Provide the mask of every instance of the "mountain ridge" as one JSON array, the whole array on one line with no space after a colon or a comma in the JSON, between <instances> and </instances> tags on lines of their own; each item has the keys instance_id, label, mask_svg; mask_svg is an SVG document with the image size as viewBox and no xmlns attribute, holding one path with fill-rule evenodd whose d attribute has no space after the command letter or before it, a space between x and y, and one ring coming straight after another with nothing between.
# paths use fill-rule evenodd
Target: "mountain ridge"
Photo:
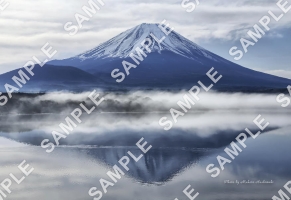
<instances>
[{"instance_id":1,"label":"mountain ridge","mask_svg":"<svg viewBox=\"0 0 291 200\"><path fill-rule=\"evenodd\" d=\"M70 87L75 86L75 90L79 84L86 85L92 85L90 86L98 85L102 85L103 81L100 80L95 76L89 73L75 67L69 66L64 66L60 67L46 64L42 67L36 64L33 70L35 76L30 76L25 70L24 68L21 68L26 74L30 79L25 81L27 82L20 88L12 79L13 76L19 77L18 73L20 69L16 69L6 73L0 75L0 91L5 92L6 90L4 87L5 84L9 84L19 89L19 92L25 91L28 92L40 92L48 90L70 90Z\"/></svg>"}]
</instances>

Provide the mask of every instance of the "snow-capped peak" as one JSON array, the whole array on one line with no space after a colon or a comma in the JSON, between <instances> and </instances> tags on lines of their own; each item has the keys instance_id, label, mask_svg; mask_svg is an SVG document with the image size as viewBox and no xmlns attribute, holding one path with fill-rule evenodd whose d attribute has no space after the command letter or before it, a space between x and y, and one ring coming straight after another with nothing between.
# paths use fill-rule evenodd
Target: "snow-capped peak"
<instances>
[{"instance_id":1,"label":"snow-capped peak","mask_svg":"<svg viewBox=\"0 0 291 200\"><path fill-rule=\"evenodd\" d=\"M190 59L197 59L202 56L214 60L219 60L219 57L212 53L199 46L193 42L187 39L176 32L172 31L168 36L160 29L158 24L153 24L143 23L122 33L92 49L81 54L75 57L83 61L89 59L94 59L110 57L114 57L125 58L129 56L137 47L141 47L141 42L147 38L151 38L152 33L157 39L161 39L164 35L167 38L160 44L152 38L152 43L150 47L153 52L157 51L161 52L165 50L181 55Z\"/></svg>"}]
</instances>

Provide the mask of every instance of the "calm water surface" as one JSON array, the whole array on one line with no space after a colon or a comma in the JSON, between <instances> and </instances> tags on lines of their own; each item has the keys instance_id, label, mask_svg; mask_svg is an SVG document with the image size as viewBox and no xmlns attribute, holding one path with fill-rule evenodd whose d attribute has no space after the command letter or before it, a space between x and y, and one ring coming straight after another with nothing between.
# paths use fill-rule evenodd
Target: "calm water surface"
<instances>
[{"instance_id":1,"label":"calm water surface","mask_svg":"<svg viewBox=\"0 0 291 200\"><path fill-rule=\"evenodd\" d=\"M248 147L231 163L225 165L225 169L217 178L213 178L204 170L209 163L217 164L216 156L221 155L227 157L223 152L223 148L204 148L196 149L174 148L152 148L141 160L136 163L132 161L129 166L130 170L112 187L108 187L108 192L101 198L111 200L115 199L122 200L132 199L143 200L153 199L164 200L176 199L184 200L188 199L182 192L184 188L190 184L200 194L196 199L207 200L246 200L254 200L272 199L273 195L278 194L278 190L283 188L284 184L291 179L291 139L290 126L265 133L256 139L249 138L246 143ZM17 200L36 200L40 199L45 200L77 200L94 199L88 195L88 190L94 186L101 190L99 178L107 178L106 172L112 168L122 156L126 155L128 150L137 155L141 151L134 147L109 147L105 148L79 147L58 147L53 153L47 154L41 147L22 147L0 148L1 166L0 179L4 180L11 173L20 176L20 171L16 168L24 158L29 164L35 168L34 172L19 185L14 184L11 188L12 193L6 199ZM257 181L273 181L273 184L238 184L224 183L228 180L240 182L244 180Z\"/></svg>"}]
</instances>

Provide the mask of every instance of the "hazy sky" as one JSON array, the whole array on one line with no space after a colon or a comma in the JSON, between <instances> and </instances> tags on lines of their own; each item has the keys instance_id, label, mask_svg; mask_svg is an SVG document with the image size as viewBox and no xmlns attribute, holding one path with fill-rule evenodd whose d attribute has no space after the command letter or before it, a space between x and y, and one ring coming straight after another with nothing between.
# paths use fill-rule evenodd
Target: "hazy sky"
<instances>
[{"instance_id":1,"label":"hazy sky","mask_svg":"<svg viewBox=\"0 0 291 200\"><path fill-rule=\"evenodd\" d=\"M192 13L188 13L180 5L183 0L148 0L144 3L136 0L104 0L105 5L89 21L85 21L81 30L74 36L70 36L63 28L64 24L70 21L76 24L75 13L80 13L86 15L82 10L82 6L87 4L88 0L27 0L23 1L17 0L4 0L11 4L4 11L0 11L0 73L2 73L21 67L34 56L42 58L43 53L39 50L47 41L59 52L54 58L59 59L69 57L90 49L120 33L143 22L152 23L158 23L165 19L173 26L177 32L209 50L232 61L235 61L228 54L229 49L239 41L240 37L246 37L248 30L262 17L270 10L277 14L282 14L276 4L278 0L202 0ZM250 47L248 52L238 63L246 67L291 78L291 58L290 54L291 48L291 10L278 22L270 24L271 31L253 47Z\"/></svg>"}]
</instances>

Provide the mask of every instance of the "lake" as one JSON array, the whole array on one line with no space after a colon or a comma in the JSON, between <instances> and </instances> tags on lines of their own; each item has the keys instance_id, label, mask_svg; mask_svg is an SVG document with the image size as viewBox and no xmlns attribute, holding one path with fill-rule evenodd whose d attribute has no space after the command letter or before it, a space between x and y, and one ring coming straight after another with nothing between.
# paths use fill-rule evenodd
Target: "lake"
<instances>
[{"instance_id":1,"label":"lake","mask_svg":"<svg viewBox=\"0 0 291 200\"><path fill-rule=\"evenodd\" d=\"M146 98L147 106L136 104L141 98L134 98L128 97L132 102L113 102L114 108L105 104L89 116L82 116L82 122L66 137L59 140L60 144L52 153L48 153L40 145L45 138L54 143L51 131L61 131L59 125L72 110L76 104L69 103L62 99L63 103L52 104L44 97L45 104L23 98L20 102L27 101L23 105L19 103L16 112L5 113L0 116L0 154L1 160L0 181L8 178L10 173L20 178L23 174L17 167L24 159L35 170L20 184L12 183L10 195L0 185L0 190L6 194L8 199L16 200L21 199L50 199L59 200L70 199L75 200L94 199L87 194L91 187L95 187L103 193L102 199L114 199L123 200L135 199L142 200L153 199L166 200L173 199L185 200L190 199L182 192L189 184L199 194L196 199L208 200L260 200L271 199L291 178L291 155L290 110L281 108L276 104L274 95L266 95L262 104L261 95L254 95L248 96L248 102L243 101L240 95L223 94L216 96L215 100L208 104L197 105L197 109L193 109L178 119L171 130L166 131L159 124L159 119L164 116L170 117L168 111L164 109L174 104L168 102L162 106L150 102ZM232 160L224 151L237 136L248 128L254 132L258 130L253 120L259 115L271 124L255 139L250 137L245 141L246 147ZM135 155L143 153L135 144L142 136L152 147L137 163L132 160L128 165L129 171L124 170L117 162L130 151ZM104 193L99 181L103 179L113 182L106 173L113 170L113 165L118 165L125 173L114 185L107 187L107 193ZM232 161L225 164L218 177L214 178L205 170L210 163L218 167L217 155L227 158ZM34 113L27 113L30 109L33 104ZM229 100L223 104L225 98Z\"/></svg>"}]
</instances>

